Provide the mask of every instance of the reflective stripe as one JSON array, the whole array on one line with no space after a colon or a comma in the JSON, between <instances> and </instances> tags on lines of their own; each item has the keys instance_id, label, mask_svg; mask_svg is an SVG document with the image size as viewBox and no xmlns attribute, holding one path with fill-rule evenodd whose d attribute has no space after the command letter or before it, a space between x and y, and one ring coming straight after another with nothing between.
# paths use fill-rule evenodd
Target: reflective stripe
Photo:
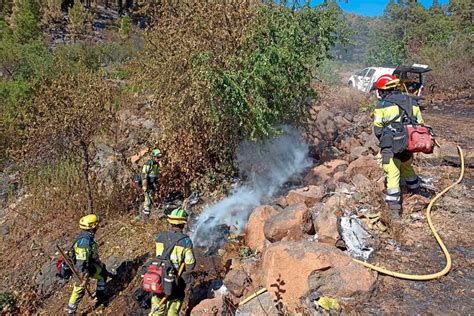
<instances>
[{"instance_id":1,"label":"reflective stripe","mask_svg":"<svg viewBox=\"0 0 474 316\"><path fill-rule=\"evenodd\" d=\"M420 187L420 185L418 182L414 184L408 184L407 182L407 187L410 189L415 189Z\"/></svg>"},{"instance_id":2,"label":"reflective stripe","mask_svg":"<svg viewBox=\"0 0 474 316\"><path fill-rule=\"evenodd\" d=\"M396 202L400 201L400 196L385 195L387 196L385 196L385 201L396 201Z\"/></svg>"},{"instance_id":3,"label":"reflective stripe","mask_svg":"<svg viewBox=\"0 0 474 316\"><path fill-rule=\"evenodd\" d=\"M401 190L400 192L400 188L394 188L390 189L387 189L387 194L391 195L400 194Z\"/></svg>"},{"instance_id":4,"label":"reflective stripe","mask_svg":"<svg viewBox=\"0 0 474 316\"><path fill-rule=\"evenodd\" d=\"M378 116L374 116L374 124L377 123L383 123L383 118Z\"/></svg>"},{"instance_id":5,"label":"reflective stripe","mask_svg":"<svg viewBox=\"0 0 474 316\"><path fill-rule=\"evenodd\" d=\"M143 208L143 213L147 215L151 214L150 213L150 210L144 209Z\"/></svg>"},{"instance_id":6,"label":"reflective stripe","mask_svg":"<svg viewBox=\"0 0 474 316\"><path fill-rule=\"evenodd\" d=\"M416 176L406 177L405 176L405 180L406 182L411 184L419 181L419 178L415 175Z\"/></svg>"}]
</instances>

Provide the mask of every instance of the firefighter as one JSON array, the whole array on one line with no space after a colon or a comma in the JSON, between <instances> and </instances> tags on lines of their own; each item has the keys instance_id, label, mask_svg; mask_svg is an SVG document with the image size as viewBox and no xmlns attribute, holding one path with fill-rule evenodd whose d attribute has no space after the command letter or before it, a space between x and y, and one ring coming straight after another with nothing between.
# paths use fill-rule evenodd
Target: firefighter
<instances>
[{"instance_id":1,"label":"firefighter","mask_svg":"<svg viewBox=\"0 0 474 316\"><path fill-rule=\"evenodd\" d=\"M153 194L155 194L158 177L160 165L159 164L162 154L159 149L153 149L151 154L151 158L143 165L142 172L142 180L143 178L142 189L144 194L143 215L146 220L150 215L150 211L153 201Z\"/></svg>"},{"instance_id":2,"label":"firefighter","mask_svg":"<svg viewBox=\"0 0 474 316\"><path fill-rule=\"evenodd\" d=\"M374 132L380 142L383 169L386 176L386 193L385 200L394 218L399 218L401 214L402 205L400 183L402 177L410 192L414 193L418 192L421 183L412 166L413 154L405 150L401 151L397 151L398 138L394 136L394 126L401 126L404 112L416 121L420 125L424 124L421 114L420 108L415 98L401 93L400 89L400 80L390 75L382 75L376 82L377 96L380 101L374 111Z\"/></svg>"},{"instance_id":3,"label":"firefighter","mask_svg":"<svg viewBox=\"0 0 474 316\"><path fill-rule=\"evenodd\" d=\"M186 284L185 280L189 278L189 272L193 270L196 262L193 252L193 247L191 239L183 232L188 216L187 212L182 208L176 208L167 215L167 220L169 224L169 230L158 234L156 238L156 256L161 256L164 251L169 247L173 247L170 253L170 260L174 267L176 274L180 266L184 262L184 272L187 274L178 277L177 284L173 287L172 294L167 298L166 303L159 305L162 297L154 294L151 300L151 307L152 311L149 315L158 316L164 315L171 316L178 315L184 299L185 295Z\"/></svg>"},{"instance_id":4,"label":"firefighter","mask_svg":"<svg viewBox=\"0 0 474 316\"><path fill-rule=\"evenodd\" d=\"M107 271L104 264L100 260L98 254L98 246L94 239L98 227L99 219L95 214L90 214L81 218L79 222L79 227L83 230L79 235L71 250L72 254L72 258L75 263L75 267L77 271L81 275L83 282L82 284L75 283L68 305L68 314L75 314L77 308L85 293L85 287L89 278L97 279L95 297L97 305L103 303L105 296L105 287L107 279Z\"/></svg>"}]
</instances>

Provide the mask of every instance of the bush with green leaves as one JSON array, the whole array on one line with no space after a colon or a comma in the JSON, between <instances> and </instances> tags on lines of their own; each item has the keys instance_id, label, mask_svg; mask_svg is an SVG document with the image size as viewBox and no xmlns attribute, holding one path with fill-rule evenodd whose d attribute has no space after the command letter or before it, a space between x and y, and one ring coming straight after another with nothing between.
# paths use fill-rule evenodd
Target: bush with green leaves
<instances>
[{"instance_id":1,"label":"bush with green leaves","mask_svg":"<svg viewBox=\"0 0 474 316\"><path fill-rule=\"evenodd\" d=\"M241 139L259 139L279 132L277 125L290 122L300 123L307 106L315 96L311 86L314 76L313 69L328 58L328 50L342 35L340 12L332 3L312 8L307 5L292 7L285 3L266 2L262 4L255 4L250 2L211 4L196 0L184 3L166 4L157 8L149 15L159 17L153 20L145 38L146 47L137 60L142 65L136 76L138 84L144 89L154 94L154 111L161 133L161 138L154 140L167 152L167 161L163 170L164 185L170 188L182 189L192 182L215 172L231 173L234 150Z\"/></svg>"},{"instance_id":2,"label":"bush with green leaves","mask_svg":"<svg viewBox=\"0 0 474 316\"><path fill-rule=\"evenodd\" d=\"M15 310L16 306L16 299L14 295L10 292L0 292L0 311L5 312L11 312Z\"/></svg>"}]
</instances>

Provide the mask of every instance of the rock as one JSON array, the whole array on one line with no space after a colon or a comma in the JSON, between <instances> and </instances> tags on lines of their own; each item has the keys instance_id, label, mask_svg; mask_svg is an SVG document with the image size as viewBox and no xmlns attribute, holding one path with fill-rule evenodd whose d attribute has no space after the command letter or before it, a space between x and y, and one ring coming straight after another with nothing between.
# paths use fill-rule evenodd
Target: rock
<instances>
[{"instance_id":1,"label":"rock","mask_svg":"<svg viewBox=\"0 0 474 316\"><path fill-rule=\"evenodd\" d=\"M232 294L236 297L242 297L243 294L250 282L249 278L245 272L244 271L236 270L232 270L227 273L227 274L224 280L224 283L227 288L231 294Z\"/></svg>"},{"instance_id":2,"label":"rock","mask_svg":"<svg viewBox=\"0 0 474 316\"><path fill-rule=\"evenodd\" d=\"M330 142L334 141L337 136L337 126L334 119L335 114L330 111L323 107L319 110L316 121L314 122L316 125L316 129L322 134L322 138Z\"/></svg>"},{"instance_id":3,"label":"rock","mask_svg":"<svg viewBox=\"0 0 474 316\"><path fill-rule=\"evenodd\" d=\"M313 223L319 242L326 243L331 245L335 245L336 241L339 239L339 235L337 221L336 210L321 203L320 203L311 210L313 215Z\"/></svg>"},{"instance_id":4,"label":"rock","mask_svg":"<svg viewBox=\"0 0 474 316\"><path fill-rule=\"evenodd\" d=\"M273 298L270 293L267 292L260 295L246 304L238 308L235 315L240 316L246 316L267 315L278 315L280 314L276 306Z\"/></svg>"},{"instance_id":5,"label":"rock","mask_svg":"<svg viewBox=\"0 0 474 316\"><path fill-rule=\"evenodd\" d=\"M55 291L58 284L60 280L56 275L56 261L47 261L42 267L40 272L35 276L35 282L42 294L42 295L47 296L51 295Z\"/></svg>"},{"instance_id":6,"label":"rock","mask_svg":"<svg viewBox=\"0 0 474 316\"><path fill-rule=\"evenodd\" d=\"M348 162L344 160L333 160L325 162L324 164L315 167L310 170L303 180L306 185L322 185L329 181L335 173L346 170L348 166Z\"/></svg>"},{"instance_id":7,"label":"rock","mask_svg":"<svg viewBox=\"0 0 474 316\"><path fill-rule=\"evenodd\" d=\"M374 185L374 183L368 179L368 178L363 175L359 173L356 173L352 178L352 183L356 188L357 190L362 191L366 191L372 189Z\"/></svg>"},{"instance_id":8,"label":"rock","mask_svg":"<svg viewBox=\"0 0 474 316\"><path fill-rule=\"evenodd\" d=\"M4 218L0 219L0 236L5 236L9 234L12 226L13 226L13 220L8 220Z\"/></svg>"},{"instance_id":9,"label":"rock","mask_svg":"<svg viewBox=\"0 0 474 316\"><path fill-rule=\"evenodd\" d=\"M249 247L254 251L261 251L264 247L267 241L265 237L264 230L264 226L266 221L273 216L277 214L277 212L272 206L266 205L262 205L264 206L257 207L251 214L247 223L245 231L245 244Z\"/></svg>"},{"instance_id":10,"label":"rock","mask_svg":"<svg viewBox=\"0 0 474 316\"><path fill-rule=\"evenodd\" d=\"M431 200L419 194L415 194L411 196L410 196L403 201L403 207L404 213L411 213L421 211L425 209Z\"/></svg>"},{"instance_id":11,"label":"rock","mask_svg":"<svg viewBox=\"0 0 474 316\"><path fill-rule=\"evenodd\" d=\"M149 150L149 148L145 148L141 150L136 154L134 155L129 158L132 164L134 164L138 162Z\"/></svg>"},{"instance_id":12,"label":"rock","mask_svg":"<svg viewBox=\"0 0 474 316\"><path fill-rule=\"evenodd\" d=\"M337 148L342 150L347 153L350 153L352 149L356 147L361 145L361 142L360 144L359 140L352 136L345 138L338 143Z\"/></svg>"},{"instance_id":13,"label":"rock","mask_svg":"<svg viewBox=\"0 0 474 316\"><path fill-rule=\"evenodd\" d=\"M284 196L280 196L280 197L276 199L273 203L273 204L282 208L284 208L288 206L288 203L285 197Z\"/></svg>"},{"instance_id":14,"label":"rock","mask_svg":"<svg viewBox=\"0 0 474 316\"><path fill-rule=\"evenodd\" d=\"M459 155L456 144L447 142L440 145L440 156L446 161L457 166L460 166L460 160ZM474 152L467 152L464 148L464 162L466 167L470 167L474 166Z\"/></svg>"},{"instance_id":15,"label":"rock","mask_svg":"<svg viewBox=\"0 0 474 316\"><path fill-rule=\"evenodd\" d=\"M353 161L358 158L368 153L369 149L367 147L363 146L359 146L352 148L349 157L349 161Z\"/></svg>"},{"instance_id":16,"label":"rock","mask_svg":"<svg viewBox=\"0 0 474 316\"><path fill-rule=\"evenodd\" d=\"M232 259L231 270L241 270L248 276L251 278L249 279L250 285L245 289L247 294L253 288L258 288L263 286L263 283L261 269L261 260L255 256L250 256L252 257L238 258Z\"/></svg>"},{"instance_id":17,"label":"rock","mask_svg":"<svg viewBox=\"0 0 474 316\"><path fill-rule=\"evenodd\" d=\"M265 285L272 295L277 291L290 312L294 312L300 302L300 298L315 290L321 296L329 296L339 299L370 294L373 290L376 279L376 274L368 269L353 262L351 258L336 248L325 244L305 240L303 241L280 241L269 246L264 254L262 271L265 271Z\"/></svg>"},{"instance_id":18,"label":"rock","mask_svg":"<svg viewBox=\"0 0 474 316\"><path fill-rule=\"evenodd\" d=\"M214 297L202 300L201 302L192 309L192 315L206 316L215 315L215 316L219 315L223 315L226 308L225 309L224 295L218 291L214 291Z\"/></svg>"},{"instance_id":19,"label":"rock","mask_svg":"<svg viewBox=\"0 0 474 316\"><path fill-rule=\"evenodd\" d=\"M288 205L292 205L300 203L305 203L307 207L312 207L316 203L321 201L325 195L325 191L323 187L319 186L310 185L310 186L303 188L295 190L291 190L288 194L286 198Z\"/></svg>"},{"instance_id":20,"label":"rock","mask_svg":"<svg viewBox=\"0 0 474 316\"><path fill-rule=\"evenodd\" d=\"M286 237L290 240L298 240L304 237L304 233L311 233L313 230L313 225L311 220L311 216L307 207L304 203L299 203L286 208L266 221L264 227L264 233L266 238L271 242L279 241Z\"/></svg>"},{"instance_id":21,"label":"rock","mask_svg":"<svg viewBox=\"0 0 474 316\"><path fill-rule=\"evenodd\" d=\"M368 155L366 156L362 156L351 162L347 168L346 174L353 176L358 173L362 174L371 180L376 180L383 175L383 171L381 166L379 166L373 155Z\"/></svg>"}]
</instances>

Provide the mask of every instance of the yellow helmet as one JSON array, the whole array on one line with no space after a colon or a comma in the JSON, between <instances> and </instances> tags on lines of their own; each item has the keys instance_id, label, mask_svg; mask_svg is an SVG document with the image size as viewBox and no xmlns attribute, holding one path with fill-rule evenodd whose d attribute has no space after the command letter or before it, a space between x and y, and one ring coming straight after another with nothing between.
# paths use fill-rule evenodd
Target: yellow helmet
<instances>
[{"instance_id":1,"label":"yellow helmet","mask_svg":"<svg viewBox=\"0 0 474 316\"><path fill-rule=\"evenodd\" d=\"M79 224L80 228L84 230L91 230L97 227L99 220L98 216L94 214L90 214L85 216L80 219Z\"/></svg>"},{"instance_id":2,"label":"yellow helmet","mask_svg":"<svg viewBox=\"0 0 474 316\"><path fill-rule=\"evenodd\" d=\"M171 224L176 225L185 224L187 221L188 214L187 213L185 210L179 207L175 209L171 212L171 213L167 215L167 221Z\"/></svg>"}]
</instances>

